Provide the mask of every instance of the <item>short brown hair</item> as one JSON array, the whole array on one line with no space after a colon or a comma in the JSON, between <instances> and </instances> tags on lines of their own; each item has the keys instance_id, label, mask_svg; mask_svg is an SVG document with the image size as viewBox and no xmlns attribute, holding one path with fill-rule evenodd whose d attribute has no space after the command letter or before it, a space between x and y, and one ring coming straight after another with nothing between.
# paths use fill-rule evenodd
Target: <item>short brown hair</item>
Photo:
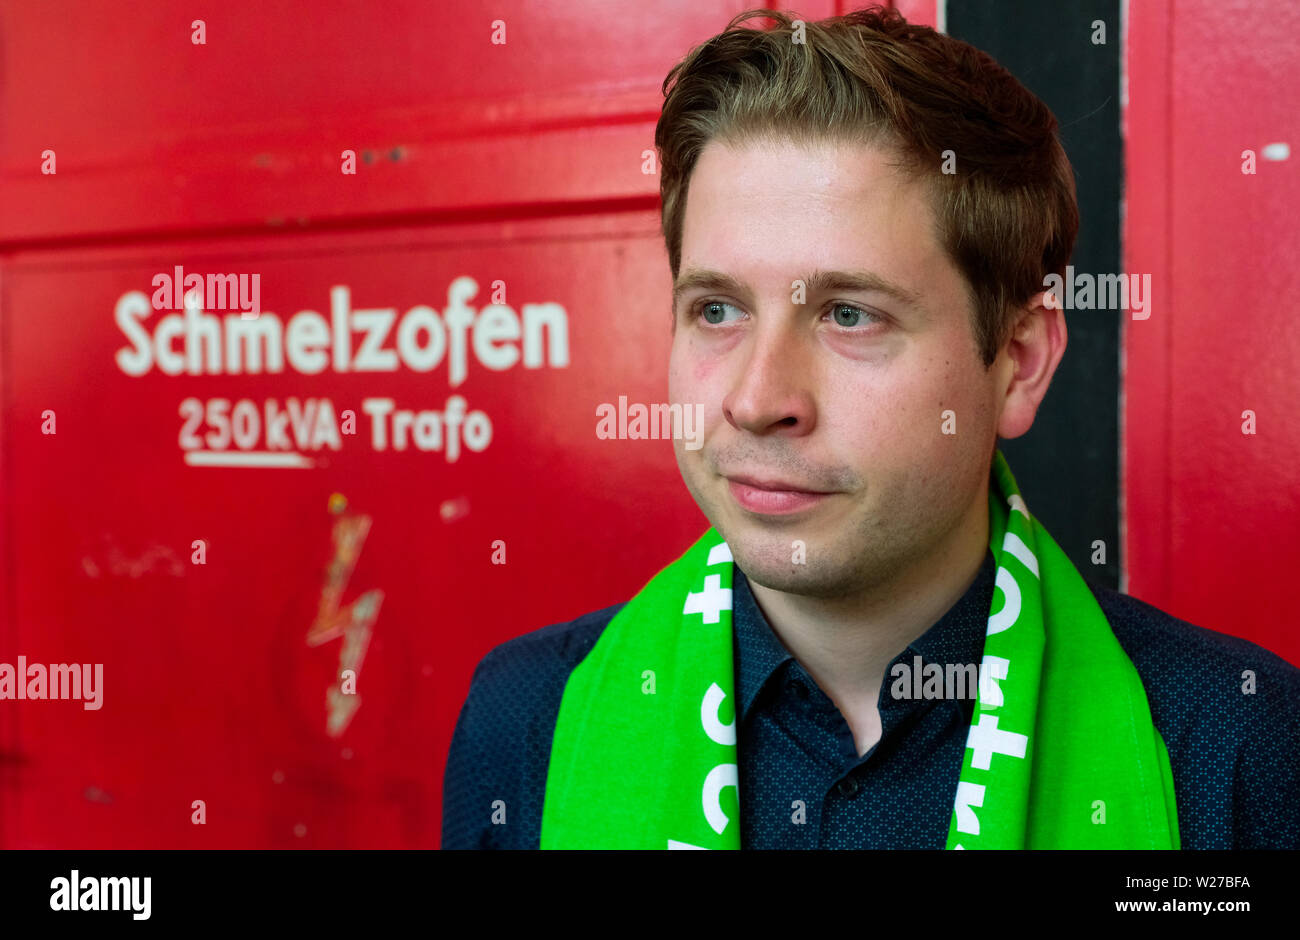
<instances>
[{"instance_id":1,"label":"short brown hair","mask_svg":"<svg viewBox=\"0 0 1300 940\"><path fill-rule=\"evenodd\" d=\"M899 165L928 180L941 244L965 278L974 312L973 333L985 366L990 366L1014 327L1014 310L1043 288L1046 274L1064 275L1079 227L1073 172L1057 135L1057 121L1047 106L987 54L966 43L905 20L897 11L873 7L811 23L801 23L794 14L758 8L737 15L723 32L694 48L663 80L665 102L654 134L661 161L662 226L674 280L679 274L684 212L690 177L700 153L710 141L738 142L763 138L850 140L886 145L902 157ZM776 21L769 29L753 29L739 25L758 16ZM945 150L955 155L955 173L942 173ZM798 29L805 41L793 41Z\"/></svg>"}]
</instances>

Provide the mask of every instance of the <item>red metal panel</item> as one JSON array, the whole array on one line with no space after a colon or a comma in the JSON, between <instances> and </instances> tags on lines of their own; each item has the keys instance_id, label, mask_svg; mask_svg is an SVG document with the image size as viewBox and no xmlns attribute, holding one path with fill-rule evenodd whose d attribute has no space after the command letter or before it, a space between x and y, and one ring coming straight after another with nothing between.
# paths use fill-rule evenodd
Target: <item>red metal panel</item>
<instances>
[{"instance_id":1,"label":"red metal panel","mask_svg":"<svg viewBox=\"0 0 1300 940\"><path fill-rule=\"evenodd\" d=\"M1300 291L1300 232L1294 210L1300 199L1294 156L1276 161L1264 158L1269 143L1297 144L1291 90L1300 82L1300 66L1291 39L1300 27L1300 8L1281 1L1233 7L1231 16L1210 0L1191 0L1174 8L1164 2L1133 4L1128 64L1126 269L1152 273L1151 319L1126 322L1125 488L1127 496L1127 554L1131 592L1193 622L1246 637L1300 663L1300 639L1288 625L1291 579L1300 554L1300 429L1292 405L1300 395L1300 322L1278 309L1278 300ZM1255 153L1256 173L1243 174L1243 150ZM1257 434L1243 434L1245 411L1255 414Z\"/></svg>"},{"instance_id":2,"label":"red metal panel","mask_svg":"<svg viewBox=\"0 0 1300 940\"><path fill-rule=\"evenodd\" d=\"M620 217L445 227L356 236L301 236L277 241L31 256L11 266L4 287L5 309L38 313L9 320L9 514L17 642L0 661L104 663L104 707L90 712L71 702L5 702L18 713L23 764L6 794L9 845L430 845L436 842L441 762L471 669L489 648L521 632L622 600L706 525L680 482L668 442L597 440L595 408L601 402L665 400L669 320L653 299L668 291L666 263L653 212ZM390 307L399 318L425 304L445 319L451 282L470 275L481 287L469 306L482 314L495 279L505 280L509 305L525 318L529 304L556 303L565 311L567 364L545 340L540 368L486 369L469 348L464 382L453 384L449 351L437 368L304 374L287 361L279 372L222 374L127 374L117 358L134 347L113 312L176 262L193 272L253 269L262 276L263 318L309 310L331 315L331 287L347 286L353 310ZM373 589L385 592L359 676L360 708L344 736L326 735L326 691L339 673L341 642L307 645L331 554L330 494L338 490L371 525L342 603ZM262 431L224 443L215 419L194 427L200 453L267 452L267 405L330 399L335 414L356 412L356 435L340 432L337 450L288 424L289 451L313 461L310 470L187 465L183 400L251 401ZM451 394L492 421L491 443L449 459L449 430L437 450L395 449L391 420L381 447L363 402L391 397L398 408L444 410ZM189 824L193 799L208 801L209 825ZM152 335L170 312L151 311L139 324ZM58 415L57 435L38 433L45 408ZM193 540L207 542L207 565L191 564ZM355 330L350 364L367 340L368 328ZM505 564L492 563L497 539L505 544Z\"/></svg>"},{"instance_id":3,"label":"red metal panel","mask_svg":"<svg viewBox=\"0 0 1300 940\"><path fill-rule=\"evenodd\" d=\"M946 0L893 0L890 6L898 10L909 22L921 25L925 25L937 28L938 24L938 14L937 7L939 3L946 3Z\"/></svg>"},{"instance_id":4,"label":"red metal panel","mask_svg":"<svg viewBox=\"0 0 1300 940\"><path fill-rule=\"evenodd\" d=\"M587 201L656 193L656 177L641 174L642 150L651 145L663 74L689 47L720 29L742 5L721 0L668 0L631 17L625 5L603 0L580 0L557 7L507 0L487 8L474 0L335 4L328 14L305 0L240 1L206 12L180 0L154 0L125 12L117 5L53 1L1 6L0 57L6 76L4 134L0 136L0 179L6 190L0 244L114 234L298 227L348 217L496 209L521 203ZM356 150L360 167L355 177L339 172L344 149ZM46 149L56 154L57 175L39 172ZM192 43L197 18L205 21L205 45ZM492 42L498 21L504 25L505 44Z\"/></svg>"},{"instance_id":5,"label":"red metal panel","mask_svg":"<svg viewBox=\"0 0 1300 940\"><path fill-rule=\"evenodd\" d=\"M629 17L627 5L587 1L558 7L508 0L486 14L478 3L336 4L241 1L207 12L170 0L122 11L113 5L0 4L0 207L0 378L3 397L0 662L103 663L103 708L67 701L0 702L0 847L436 846L443 758L474 665L490 647L525 631L625 599L707 525L682 485L667 441L597 439L597 404L664 401L669 340L669 273L658 227L656 175L643 171L668 67L745 7L737 2L664 3ZM197 374L160 372L153 337L173 312L129 307L179 264L187 273L259 275L262 322L294 319L295 358L280 371L206 371L207 346L195 344ZM321 372L310 372L312 310L332 326L332 287L347 286L351 311L390 309L395 320L448 322L448 288L463 275L476 280L479 323L499 280L524 335L513 340L501 310L479 356L470 349L463 381L451 375L452 344L427 372L405 358L374 371L335 367L331 332ZM377 447L363 401L391 397L397 408L443 412L454 394L491 419L492 439L481 451ZM310 645L311 628L332 623L326 579L349 565L332 540L369 523L337 602L345 608L380 590L369 633L351 632L361 705L338 735L327 731L328 691L339 679L346 638ZM528 304L557 304L567 325L567 364L539 328L538 367L495 358L528 349ZM186 463L186 445L301 455L310 468L216 467ZM356 411L356 433L315 446L332 421L281 417L291 399ZM155 367L132 375L133 334L114 318L125 297L124 321L148 336ZM248 437L233 441L206 409L220 399L239 412ZM207 17L207 46L189 43L193 18ZM199 401L203 422L186 438L188 399ZM358 151L358 174L340 173L342 149ZM58 174L39 174L42 150L56 150ZM506 21L507 46L490 43L493 18ZM359 352L371 327L356 321L351 354ZM206 800L207 825L192 825L193 800ZM328 513L332 493L347 497L345 514ZM41 434L43 412L55 414L57 434ZM192 563L195 539L206 543L206 565ZM287 436L268 442L268 416ZM500 539L506 564L492 563Z\"/></svg>"},{"instance_id":6,"label":"red metal panel","mask_svg":"<svg viewBox=\"0 0 1300 940\"><path fill-rule=\"evenodd\" d=\"M843 15L870 5L856 0L791 0L791 2L773 2L763 5L770 9L789 11L800 16L806 21L815 21L826 17ZM882 5L898 10L910 23L937 27L937 4L943 0L881 0Z\"/></svg>"},{"instance_id":7,"label":"red metal panel","mask_svg":"<svg viewBox=\"0 0 1300 940\"><path fill-rule=\"evenodd\" d=\"M1127 105L1122 108L1125 161L1123 252L1126 271L1150 273L1167 300L1145 321L1124 320L1122 329L1121 394L1122 527L1125 539L1121 588L1157 604L1169 600L1169 430L1166 389L1170 387L1169 354L1173 312L1170 275L1172 234L1169 230L1170 182L1170 46L1172 14L1167 0L1131 5L1125 59Z\"/></svg>"}]
</instances>

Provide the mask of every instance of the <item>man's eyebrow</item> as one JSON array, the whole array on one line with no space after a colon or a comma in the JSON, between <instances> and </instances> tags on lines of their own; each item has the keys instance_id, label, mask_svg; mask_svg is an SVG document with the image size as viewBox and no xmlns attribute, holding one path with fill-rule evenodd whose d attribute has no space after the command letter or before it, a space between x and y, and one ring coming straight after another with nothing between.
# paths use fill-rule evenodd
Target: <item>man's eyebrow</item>
<instances>
[{"instance_id":1,"label":"man's eyebrow","mask_svg":"<svg viewBox=\"0 0 1300 940\"><path fill-rule=\"evenodd\" d=\"M674 283L673 292L673 306L675 310L683 295L694 290L714 290L739 295L746 292L744 286L733 277L713 270L691 268L682 272Z\"/></svg>"},{"instance_id":2,"label":"man's eyebrow","mask_svg":"<svg viewBox=\"0 0 1300 940\"><path fill-rule=\"evenodd\" d=\"M879 292L907 305L917 307L921 306L922 296L916 291L906 288L872 272L858 271L828 271L816 270L802 279L808 292L812 293L838 291ZM684 293L694 290L701 289L722 291L736 295L748 293L745 286L732 276L710 269L688 269L680 275L673 287L673 303L675 309Z\"/></svg>"},{"instance_id":3,"label":"man's eyebrow","mask_svg":"<svg viewBox=\"0 0 1300 940\"><path fill-rule=\"evenodd\" d=\"M818 270L803 279L810 293L841 291L868 292L879 292L910 306L921 306L922 297L920 293L893 282L872 272L860 271L824 271Z\"/></svg>"}]
</instances>

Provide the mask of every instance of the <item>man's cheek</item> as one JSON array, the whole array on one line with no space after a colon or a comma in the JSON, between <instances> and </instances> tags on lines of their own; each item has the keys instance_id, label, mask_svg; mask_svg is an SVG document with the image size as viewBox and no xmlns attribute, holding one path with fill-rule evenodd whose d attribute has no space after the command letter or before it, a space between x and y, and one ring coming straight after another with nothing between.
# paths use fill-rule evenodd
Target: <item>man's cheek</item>
<instances>
[{"instance_id":1,"label":"man's cheek","mask_svg":"<svg viewBox=\"0 0 1300 940\"><path fill-rule=\"evenodd\" d=\"M844 434L843 439L854 441L853 448L868 469L886 464L900 469L929 467L951 455L953 440L943 434L944 410L932 403L923 407L910 403L894 403L875 410L869 417L862 418L857 427Z\"/></svg>"},{"instance_id":2,"label":"man's cheek","mask_svg":"<svg viewBox=\"0 0 1300 940\"><path fill-rule=\"evenodd\" d=\"M693 359L679 353L670 360L668 388L671 401L683 403L699 400L701 384L697 374L698 369Z\"/></svg>"},{"instance_id":3,"label":"man's cheek","mask_svg":"<svg viewBox=\"0 0 1300 940\"><path fill-rule=\"evenodd\" d=\"M681 436L675 435L672 444L676 460L679 468L684 475L688 474L695 478L699 478L703 476L706 464L704 447L700 446L705 439L697 433L693 439L691 434L687 433L690 429L683 429Z\"/></svg>"},{"instance_id":4,"label":"man's cheek","mask_svg":"<svg viewBox=\"0 0 1300 940\"><path fill-rule=\"evenodd\" d=\"M670 380L675 380L685 387L700 389L707 388L718 381L724 358L721 351L711 346L684 338L674 346L670 362Z\"/></svg>"}]
</instances>

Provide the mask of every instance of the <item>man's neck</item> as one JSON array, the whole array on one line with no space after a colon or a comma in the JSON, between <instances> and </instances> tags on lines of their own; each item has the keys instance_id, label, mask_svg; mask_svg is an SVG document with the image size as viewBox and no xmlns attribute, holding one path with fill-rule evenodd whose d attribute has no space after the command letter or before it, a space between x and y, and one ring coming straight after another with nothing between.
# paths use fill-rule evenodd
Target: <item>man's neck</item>
<instances>
[{"instance_id":1,"label":"man's neck","mask_svg":"<svg viewBox=\"0 0 1300 940\"><path fill-rule=\"evenodd\" d=\"M779 639L846 716L874 711L887 665L912 642L934 625L966 592L978 574L988 549L989 524L986 498L936 551L905 569L887 583L845 598L826 599L779 592L750 581L754 598Z\"/></svg>"}]
</instances>

